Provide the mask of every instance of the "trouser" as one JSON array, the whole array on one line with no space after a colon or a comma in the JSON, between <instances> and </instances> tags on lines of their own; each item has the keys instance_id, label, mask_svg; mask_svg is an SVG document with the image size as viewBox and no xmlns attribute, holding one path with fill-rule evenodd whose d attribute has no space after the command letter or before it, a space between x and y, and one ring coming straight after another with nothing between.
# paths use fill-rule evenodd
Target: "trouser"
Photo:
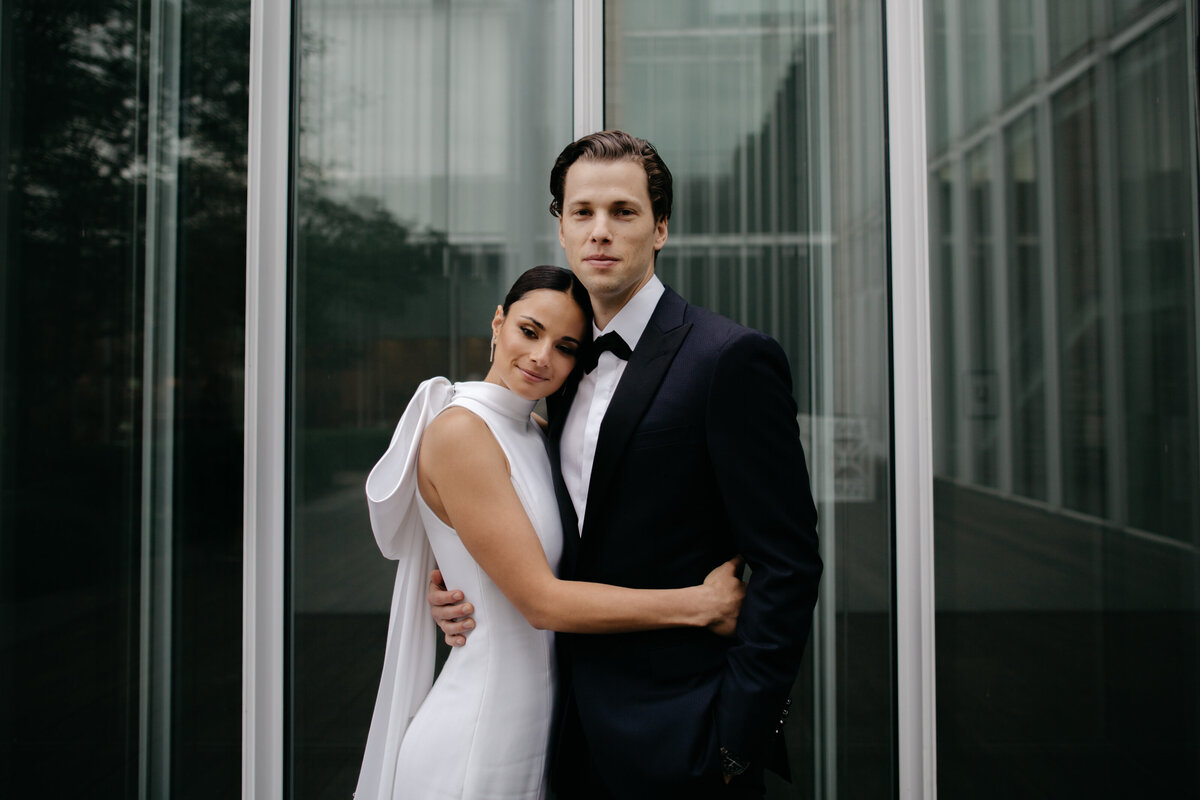
<instances>
[{"instance_id":1,"label":"trouser","mask_svg":"<svg viewBox=\"0 0 1200 800\"><path fill-rule=\"evenodd\" d=\"M588 746L586 737L573 701L569 701L562 720L563 727L556 756L554 791L554 800L631 800L625 792L619 797L611 793L603 777L603 773L621 769L619 764L598 766ZM721 776L708 776L675 786L647 790L646 797L656 800L669 800L676 798L691 800L758 800L766 795L762 769L751 767L747 772L726 784Z\"/></svg>"}]
</instances>

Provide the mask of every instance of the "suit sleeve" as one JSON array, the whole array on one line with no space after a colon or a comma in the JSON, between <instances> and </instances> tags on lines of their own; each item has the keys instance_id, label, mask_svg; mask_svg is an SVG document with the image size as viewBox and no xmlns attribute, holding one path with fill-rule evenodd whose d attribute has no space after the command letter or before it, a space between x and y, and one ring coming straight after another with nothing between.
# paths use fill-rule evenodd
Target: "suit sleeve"
<instances>
[{"instance_id":1,"label":"suit sleeve","mask_svg":"<svg viewBox=\"0 0 1200 800\"><path fill-rule=\"evenodd\" d=\"M787 357L775 340L753 331L731 339L721 353L710 392L706 423L713 466L735 544L752 571L736 632L737 643L729 649L715 710L718 743L735 755L761 765L768 735L777 728L778 716L798 672L810 629L822 564L818 553L817 516L799 435Z\"/></svg>"}]
</instances>

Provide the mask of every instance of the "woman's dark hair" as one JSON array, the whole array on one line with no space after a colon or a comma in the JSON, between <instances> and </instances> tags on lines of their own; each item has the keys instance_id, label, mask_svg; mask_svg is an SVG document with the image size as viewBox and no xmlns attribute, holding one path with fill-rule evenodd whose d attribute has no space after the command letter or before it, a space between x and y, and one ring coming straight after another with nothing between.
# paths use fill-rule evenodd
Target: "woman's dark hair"
<instances>
[{"instance_id":1,"label":"woman's dark hair","mask_svg":"<svg viewBox=\"0 0 1200 800\"><path fill-rule=\"evenodd\" d=\"M502 306L503 312L506 316L511 305L533 291L547 289L568 293L581 309L585 319L585 336L590 337L593 312L587 290L571 271L560 267L543 265L531 268L518 277L504 299Z\"/></svg>"},{"instance_id":2,"label":"woman's dark hair","mask_svg":"<svg viewBox=\"0 0 1200 800\"><path fill-rule=\"evenodd\" d=\"M565 186L565 179L570 167L578 160L591 160L603 162L627 160L640 164L646 173L653 214L656 222L670 219L673 198L673 182L672 175L655 148L647 141L618 130L608 130L587 135L567 145L557 158L550 175L550 190L553 198L550 205L551 215L561 217Z\"/></svg>"}]
</instances>

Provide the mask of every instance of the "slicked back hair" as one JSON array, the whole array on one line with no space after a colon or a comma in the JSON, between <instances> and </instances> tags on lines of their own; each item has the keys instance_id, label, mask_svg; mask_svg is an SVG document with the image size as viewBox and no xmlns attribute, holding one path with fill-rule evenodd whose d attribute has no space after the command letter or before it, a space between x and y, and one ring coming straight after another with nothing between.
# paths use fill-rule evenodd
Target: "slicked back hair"
<instances>
[{"instance_id":1,"label":"slicked back hair","mask_svg":"<svg viewBox=\"0 0 1200 800\"><path fill-rule=\"evenodd\" d=\"M585 136L567 145L557 158L550 175L550 190L553 198L550 204L550 213L556 217L561 217L566 175L572 165L581 160L591 160L603 162L627 160L641 164L646 173L653 214L656 222L669 219L673 200L673 182L672 175L655 148L647 141L620 130L606 130Z\"/></svg>"}]
</instances>

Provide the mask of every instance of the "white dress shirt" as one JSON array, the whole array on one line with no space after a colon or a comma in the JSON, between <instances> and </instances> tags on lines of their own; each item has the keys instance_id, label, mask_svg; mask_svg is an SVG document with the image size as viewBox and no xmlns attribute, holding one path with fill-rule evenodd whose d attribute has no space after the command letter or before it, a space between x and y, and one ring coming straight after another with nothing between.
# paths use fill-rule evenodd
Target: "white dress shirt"
<instances>
[{"instance_id":1,"label":"white dress shirt","mask_svg":"<svg viewBox=\"0 0 1200 800\"><path fill-rule=\"evenodd\" d=\"M560 443L560 459L564 481L576 511L580 534L583 527L588 491L601 423L628 362L605 350L600 354L596 368L582 377L567 417ZM593 340L606 332L616 331L631 349L635 349L665 289L657 275L652 275L650 279L621 309L603 330L593 325Z\"/></svg>"}]
</instances>

